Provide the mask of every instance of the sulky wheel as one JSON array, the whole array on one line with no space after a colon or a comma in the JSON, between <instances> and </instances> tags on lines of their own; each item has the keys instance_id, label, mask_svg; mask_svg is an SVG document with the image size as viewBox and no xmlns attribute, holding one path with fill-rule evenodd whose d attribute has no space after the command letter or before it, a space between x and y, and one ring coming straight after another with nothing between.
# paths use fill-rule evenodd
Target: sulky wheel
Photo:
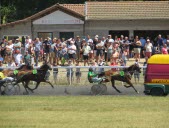
<instances>
[{"instance_id":1,"label":"sulky wheel","mask_svg":"<svg viewBox=\"0 0 169 128\"><path fill-rule=\"evenodd\" d=\"M14 85L11 83L7 83L5 87L5 94L8 95L19 95L20 93L20 86L18 84Z\"/></svg>"},{"instance_id":2,"label":"sulky wheel","mask_svg":"<svg viewBox=\"0 0 169 128\"><path fill-rule=\"evenodd\" d=\"M91 93L94 95L101 95L106 93L107 91L107 86L104 84L96 84L92 86L91 89Z\"/></svg>"},{"instance_id":3,"label":"sulky wheel","mask_svg":"<svg viewBox=\"0 0 169 128\"><path fill-rule=\"evenodd\" d=\"M104 84L99 84L99 85L101 89L100 95L101 94L103 95L107 93L107 86Z\"/></svg>"}]
</instances>

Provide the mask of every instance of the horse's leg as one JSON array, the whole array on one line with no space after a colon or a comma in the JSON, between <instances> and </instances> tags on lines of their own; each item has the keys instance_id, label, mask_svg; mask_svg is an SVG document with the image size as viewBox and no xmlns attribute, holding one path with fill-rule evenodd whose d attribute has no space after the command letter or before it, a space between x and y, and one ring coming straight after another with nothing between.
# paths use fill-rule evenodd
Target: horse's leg
<instances>
[{"instance_id":1,"label":"horse's leg","mask_svg":"<svg viewBox=\"0 0 169 128\"><path fill-rule=\"evenodd\" d=\"M117 92L121 93L120 90L117 89L115 85L115 80L111 79L113 80L111 80L112 86Z\"/></svg>"},{"instance_id":2,"label":"horse's leg","mask_svg":"<svg viewBox=\"0 0 169 128\"><path fill-rule=\"evenodd\" d=\"M45 81L45 82L50 84L53 89L54 87L50 81Z\"/></svg>"},{"instance_id":3,"label":"horse's leg","mask_svg":"<svg viewBox=\"0 0 169 128\"><path fill-rule=\"evenodd\" d=\"M26 94L29 94L29 90L28 92L26 82L24 82L26 83L22 82L24 89L25 87ZM24 94L25 94L25 93L24 92Z\"/></svg>"},{"instance_id":4,"label":"horse's leg","mask_svg":"<svg viewBox=\"0 0 169 128\"><path fill-rule=\"evenodd\" d=\"M137 91L129 79L127 79L126 84L127 82L130 86L123 85L127 88L132 87L135 91L135 92L139 93L139 91Z\"/></svg>"},{"instance_id":5,"label":"horse's leg","mask_svg":"<svg viewBox=\"0 0 169 128\"><path fill-rule=\"evenodd\" d=\"M35 88L31 89L33 88L28 87L28 84L27 87L28 89L33 92L33 90L37 89L40 83L41 82L36 82L36 84Z\"/></svg>"}]
</instances>

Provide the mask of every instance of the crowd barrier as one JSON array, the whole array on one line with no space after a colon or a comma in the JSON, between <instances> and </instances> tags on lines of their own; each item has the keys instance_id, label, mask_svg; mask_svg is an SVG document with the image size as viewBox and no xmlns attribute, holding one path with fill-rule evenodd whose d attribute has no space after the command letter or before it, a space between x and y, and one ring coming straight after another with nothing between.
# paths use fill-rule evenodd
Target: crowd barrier
<instances>
[{"instance_id":1,"label":"crowd barrier","mask_svg":"<svg viewBox=\"0 0 169 128\"><path fill-rule=\"evenodd\" d=\"M84 77L82 76L83 79L86 79L85 82L81 82L83 83L81 84L86 83L87 79L87 74L88 70L90 67L95 68L97 69L95 70L99 71L100 68L104 68L102 69L106 70L114 68L119 69L127 68L130 66L52 66L52 69L57 68L58 68L60 76L59 74L59 76L61 80L62 81L64 81L65 84L67 79L68 78L64 79L65 78L67 73L67 69L71 69L75 70L73 72L75 72L76 68L84 69L80 72L85 72ZM72 70L69 70L69 74L70 72L69 77L70 83L66 83L69 85L72 85L72 81L71 78ZM17 67L3 67L3 69L15 69L19 67ZM145 66L140 66L141 69L145 69L147 67ZM52 82L54 78L52 77L50 77L50 79ZM64 82L60 82L61 83L57 83L60 85L60 84ZM34 67L36 69L40 67ZM51 71L50 74L52 75ZM77 84L76 81L75 84ZM55 72L54 70L53 72Z\"/></svg>"}]
</instances>

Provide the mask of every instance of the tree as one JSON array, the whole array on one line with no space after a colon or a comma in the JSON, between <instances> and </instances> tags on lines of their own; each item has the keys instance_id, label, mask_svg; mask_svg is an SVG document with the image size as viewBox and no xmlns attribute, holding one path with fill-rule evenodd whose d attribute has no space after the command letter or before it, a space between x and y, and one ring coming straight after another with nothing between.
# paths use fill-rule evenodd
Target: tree
<instances>
[{"instance_id":1,"label":"tree","mask_svg":"<svg viewBox=\"0 0 169 128\"><path fill-rule=\"evenodd\" d=\"M13 6L2 6L0 9L0 11L2 19L2 24L3 24L7 23L8 19L8 15L9 16L16 11L15 7Z\"/></svg>"}]
</instances>

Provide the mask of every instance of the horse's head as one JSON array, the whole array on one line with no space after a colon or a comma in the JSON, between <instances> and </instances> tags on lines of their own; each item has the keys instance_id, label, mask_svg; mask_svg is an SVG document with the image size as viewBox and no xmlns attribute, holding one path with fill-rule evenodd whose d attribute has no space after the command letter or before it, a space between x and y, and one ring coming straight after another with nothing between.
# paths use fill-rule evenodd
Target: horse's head
<instances>
[{"instance_id":1,"label":"horse's head","mask_svg":"<svg viewBox=\"0 0 169 128\"><path fill-rule=\"evenodd\" d=\"M140 74L141 72L141 67L140 69L139 64L134 64L133 66L133 70L135 70L139 72Z\"/></svg>"},{"instance_id":2,"label":"horse's head","mask_svg":"<svg viewBox=\"0 0 169 128\"><path fill-rule=\"evenodd\" d=\"M130 72L131 76L134 72L135 71L136 71L140 73L141 73L141 69L138 64L134 64L129 67L130 68L124 69L124 70L128 72Z\"/></svg>"},{"instance_id":3,"label":"horse's head","mask_svg":"<svg viewBox=\"0 0 169 128\"><path fill-rule=\"evenodd\" d=\"M48 70L52 70L52 68L50 64L51 63L45 63L39 68L41 69L43 69L46 70L44 69Z\"/></svg>"}]
</instances>

